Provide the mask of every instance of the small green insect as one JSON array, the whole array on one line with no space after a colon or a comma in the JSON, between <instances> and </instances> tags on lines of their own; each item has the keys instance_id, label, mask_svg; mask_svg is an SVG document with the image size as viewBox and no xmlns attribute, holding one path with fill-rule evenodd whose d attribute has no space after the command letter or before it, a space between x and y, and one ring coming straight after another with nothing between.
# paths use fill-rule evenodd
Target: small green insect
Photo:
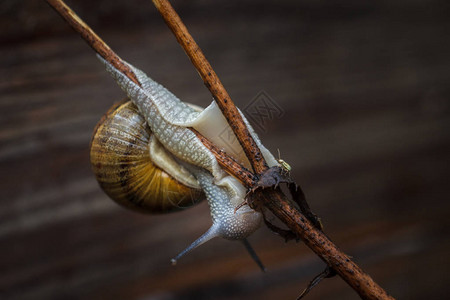
<instances>
[{"instance_id":1,"label":"small green insect","mask_svg":"<svg viewBox=\"0 0 450 300\"><path fill-rule=\"evenodd\" d=\"M280 150L278 149L277 148L278 152L278 157L277 162L280 164L282 169L286 172L290 172L292 168L291 167L287 162L282 159L281 160L280 154Z\"/></svg>"}]
</instances>

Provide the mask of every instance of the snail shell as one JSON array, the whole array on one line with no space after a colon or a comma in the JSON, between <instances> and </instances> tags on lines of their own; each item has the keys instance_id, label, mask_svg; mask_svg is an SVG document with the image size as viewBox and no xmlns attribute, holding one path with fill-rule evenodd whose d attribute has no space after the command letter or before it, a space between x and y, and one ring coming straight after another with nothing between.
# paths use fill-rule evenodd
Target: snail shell
<instances>
[{"instance_id":1,"label":"snail shell","mask_svg":"<svg viewBox=\"0 0 450 300\"><path fill-rule=\"evenodd\" d=\"M193 205L204 199L203 194L195 178L174 160L172 156L164 149L154 136L144 119L134 104L126 99L112 106L96 126L91 142L90 155L92 167L98 182L106 194L117 203L131 209L148 213L162 213L176 211ZM154 161L158 161L164 166L164 170L156 165Z\"/></svg>"}]
</instances>

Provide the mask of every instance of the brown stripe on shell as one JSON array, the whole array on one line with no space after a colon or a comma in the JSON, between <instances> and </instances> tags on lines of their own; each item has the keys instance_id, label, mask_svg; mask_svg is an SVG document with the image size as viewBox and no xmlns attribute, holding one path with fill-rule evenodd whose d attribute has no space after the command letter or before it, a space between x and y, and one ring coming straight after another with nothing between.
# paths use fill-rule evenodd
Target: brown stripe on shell
<instances>
[{"instance_id":1,"label":"brown stripe on shell","mask_svg":"<svg viewBox=\"0 0 450 300\"><path fill-rule=\"evenodd\" d=\"M154 165L150 159L148 145L151 132L144 119L139 113L136 107L132 102L126 99L110 107L109 111L102 118L96 126L91 143L90 153L92 167L98 182L107 195L116 202L128 208L147 213L162 213L180 210L195 204L203 199L202 192L181 184L161 169Z\"/></svg>"}]
</instances>

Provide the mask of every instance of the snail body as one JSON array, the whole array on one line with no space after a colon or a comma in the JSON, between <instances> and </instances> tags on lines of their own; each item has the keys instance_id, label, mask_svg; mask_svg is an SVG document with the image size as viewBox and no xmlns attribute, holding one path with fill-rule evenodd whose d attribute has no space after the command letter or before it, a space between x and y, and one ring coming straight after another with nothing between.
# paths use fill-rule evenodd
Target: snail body
<instances>
[{"instance_id":1,"label":"snail body","mask_svg":"<svg viewBox=\"0 0 450 300\"><path fill-rule=\"evenodd\" d=\"M225 130L229 136L234 134L214 101L204 111L199 111L183 102L162 86L151 79L141 71L133 66L129 65L139 81L140 87L106 61L99 57L108 71L137 108L139 113L146 122L152 134L150 142L158 143L163 151L170 154L174 161L195 178L197 183L204 192L210 208L213 223L208 231L172 260L173 264L186 253L214 237L221 237L226 239L243 241L255 261L262 267L261 263L254 253L246 239L251 234L262 225L262 214L246 206L236 211L237 207L244 201L246 190L242 184L235 178L227 174L219 165L214 155L203 144L200 139L190 130L191 126L216 145L234 157L237 161L250 169L250 165L240 145L230 145L220 136ZM241 113L250 132L270 167L279 164L270 152L264 147L246 119ZM166 169L165 162L161 161L159 166L162 170Z\"/></svg>"}]
</instances>

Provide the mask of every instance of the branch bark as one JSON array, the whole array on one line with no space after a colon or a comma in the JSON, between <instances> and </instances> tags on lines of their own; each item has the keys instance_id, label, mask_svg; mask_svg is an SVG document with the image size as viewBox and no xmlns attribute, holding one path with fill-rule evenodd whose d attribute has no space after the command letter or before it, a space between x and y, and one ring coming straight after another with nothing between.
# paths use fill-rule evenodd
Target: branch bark
<instances>
[{"instance_id":1,"label":"branch bark","mask_svg":"<svg viewBox=\"0 0 450 300\"><path fill-rule=\"evenodd\" d=\"M106 60L110 62L112 65L123 73L129 78L139 85L139 83L134 73L112 49L89 27L82 19L77 16L75 12L62 1L60 0L46 0L49 5L56 10L59 15L78 33L79 33L84 40L90 45L92 49L100 55Z\"/></svg>"},{"instance_id":2,"label":"branch bark","mask_svg":"<svg viewBox=\"0 0 450 300\"><path fill-rule=\"evenodd\" d=\"M281 197L277 190L264 190L264 192L256 192L254 197L258 197L260 202L271 211L293 231L301 236L304 243L315 253L356 291L362 299L394 299L389 295L366 273L333 243L324 233L313 226L311 222L298 211L285 197Z\"/></svg>"},{"instance_id":3,"label":"branch bark","mask_svg":"<svg viewBox=\"0 0 450 300\"><path fill-rule=\"evenodd\" d=\"M153 0L154 4L184 50L197 70L205 85L210 91L241 145L256 174L261 174L268 169L266 162L259 148L251 135L234 103L225 89L217 75L207 60L200 48L192 37L176 12L168 1Z\"/></svg>"},{"instance_id":4,"label":"branch bark","mask_svg":"<svg viewBox=\"0 0 450 300\"><path fill-rule=\"evenodd\" d=\"M239 164L235 160L219 149L199 133L194 131L200 139L214 154L222 166L230 173L242 181L248 188L252 187L259 176L265 172L268 168L261 153L243 121L238 111L216 74L176 13L167 1L153 0L154 3L189 57L218 104L242 146L256 174L254 174ZM329 266L333 268L363 299L392 299L369 275L365 273L322 232L313 225L285 196L279 189L258 189L250 195L253 199L257 199L258 203L271 211L296 234ZM135 75L114 51L102 40L61 0L46 0L69 24L74 30L78 32L95 51L139 85L139 83Z\"/></svg>"}]
</instances>

